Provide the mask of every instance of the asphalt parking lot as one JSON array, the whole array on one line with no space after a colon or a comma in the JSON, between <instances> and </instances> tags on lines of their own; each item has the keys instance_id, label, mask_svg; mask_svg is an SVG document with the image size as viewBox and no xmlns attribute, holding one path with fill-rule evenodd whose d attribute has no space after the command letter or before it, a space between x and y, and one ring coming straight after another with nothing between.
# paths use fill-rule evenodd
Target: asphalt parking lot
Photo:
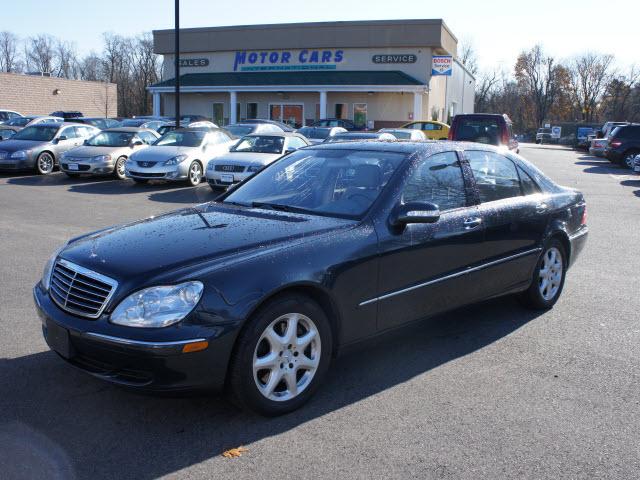
<instances>
[{"instance_id":1,"label":"asphalt parking lot","mask_svg":"<svg viewBox=\"0 0 640 480\"><path fill-rule=\"evenodd\" d=\"M213 194L205 183L196 189L162 184L142 186L106 179L69 179L59 173L49 176L0 175L0 461L2 478L248 478L470 478L637 478L640 474L640 256L637 251L640 227L640 179L604 160L561 147L528 145L520 151L558 182L584 191L588 204L589 244L569 274L562 297L553 310L542 314L523 310L512 298L500 299L432 319L337 359L323 388L303 409L281 418L267 419L238 411L224 400L210 397L164 398L137 395L102 383L68 366L45 346L30 294L50 253L67 238L81 233L213 199ZM221 451L242 445L249 450L239 458L225 459Z\"/></svg>"}]
</instances>

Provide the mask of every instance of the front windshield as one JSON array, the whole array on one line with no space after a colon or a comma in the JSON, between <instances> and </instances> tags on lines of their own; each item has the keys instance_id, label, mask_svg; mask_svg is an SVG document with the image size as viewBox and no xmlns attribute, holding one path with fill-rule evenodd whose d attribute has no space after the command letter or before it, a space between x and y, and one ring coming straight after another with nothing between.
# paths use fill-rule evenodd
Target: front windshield
<instances>
[{"instance_id":1,"label":"front windshield","mask_svg":"<svg viewBox=\"0 0 640 480\"><path fill-rule=\"evenodd\" d=\"M16 117L5 122L5 125L22 127L27 125L30 122L36 118L34 117Z\"/></svg>"},{"instance_id":2,"label":"front windshield","mask_svg":"<svg viewBox=\"0 0 640 480\"><path fill-rule=\"evenodd\" d=\"M255 128L254 126L236 125L230 125L224 128L230 132L230 133L237 137L242 137L249 134L253 132Z\"/></svg>"},{"instance_id":3,"label":"front windshield","mask_svg":"<svg viewBox=\"0 0 640 480\"><path fill-rule=\"evenodd\" d=\"M205 131L172 131L164 135L155 142L154 145L159 146L175 146L196 147L200 146L207 132Z\"/></svg>"},{"instance_id":4,"label":"front windshield","mask_svg":"<svg viewBox=\"0 0 640 480\"><path fill-rule=\"evenodd\" d=\"M31 126L25 128L13 136L12 139L17 140L44 141L51 141L55 136L59 129L59 127L53 126Z\"/></svg>"},{"instance_id":5,"label":"front windshield","mask_svg":"<svg viewBox=\"0 0 640 480\"><path fill-rule=\"evenodd\" d=\"M297 132L308 138L319 139L325 139L329 136L331 129L329 128L305 127L301 128Z\"/></svg>"},{"instance_id":6,"label":"front windshield","mask_svg":"<svg viewBox=\"0 0 640 480\"><path fill-rule=\"evenodd\" d=\"M232 148L230 150L234 152L247 152L273 154L282 154L284 143L284 137L278 136L247 136L243 138Z\"/></svg>"},{"instance_id":7,"label":"front windshield","mask_svg":"<svg viewBox=\"0 0 640 480\"><path fill-rule=\"evenodd\" d=\"M93 146L116 147L123 147L129 145L135 133L131 132L105 131L100 133L99 133L86 141L86 145Z\"/></svg>"},{"instance_id":8,"label":"front windshield","mask_svg":"<svg viewBox=\"0 0 640 480\"><path fill-rule=\"evenodd\" d=\"M379 151L362 151L342 149L329 149L309 150L305 149L294 153L270 165L238 188L224 199L224 203L234 203L243 205L305 212L337 217L356 218L364 214L376 199L406 156L405 154Z\"/></svg>"},{"instance_id":9,"label":"front windshield","mask_svg":"<svg viewBox=\"0 0 640 480\"><path fill-rule=\"evenodd\" d=\"M120 124L120 126L125 127L138 127L144 123L148 120L140 119L124 119Z\"/></svg>"},{"instance_id":10,"label":"front windshield","mask_svg":"<svg viewBox=\"0 0 640 480\"><path fill-rule=\"evenodd\" d=\"M337 135L330 137L325 140L325 143L331 143L349 141L360 140L377 139L379 138L377 134L345 134L343 135Z\"/></svg>"}]
</instances>

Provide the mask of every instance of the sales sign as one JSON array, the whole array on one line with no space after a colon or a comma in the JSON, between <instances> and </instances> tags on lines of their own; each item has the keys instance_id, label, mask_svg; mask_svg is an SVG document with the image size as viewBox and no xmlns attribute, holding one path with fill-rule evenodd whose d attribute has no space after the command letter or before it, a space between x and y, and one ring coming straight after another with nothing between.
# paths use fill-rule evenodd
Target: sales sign
<instances>
[{"instance_id":1,"label":"sales sign","mask_svg":"<svg viewBox=\"0 0 640 480\"><path fill-rule=\"evenodd\" d=\"M180 62L180 67L205 67L209 65L209 59L205 58L186 58L184 59L180 59L179 64Z\"/></svg>"},{"instance_id":2,"label":"sales sign","mask_svg":"<svg viewBox=\"0 0 640 480\"><path fill-rule=\"evenodd\" d=\"M431 74L434 76L438 75L451 76L452 74L452 69L453 61L452 56L432 56L432 70Z\"/></svg>"}]
</instances>

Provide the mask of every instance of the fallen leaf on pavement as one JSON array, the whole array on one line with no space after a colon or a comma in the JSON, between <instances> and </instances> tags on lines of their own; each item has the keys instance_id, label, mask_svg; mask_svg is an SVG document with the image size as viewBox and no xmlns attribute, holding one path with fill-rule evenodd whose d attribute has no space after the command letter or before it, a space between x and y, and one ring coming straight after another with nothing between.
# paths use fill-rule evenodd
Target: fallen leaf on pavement
<instances>
[{"instance_id":1,"label":"fallen leaf on pavement","mask_svg":"<svg viewBox=\"0 0 640 480\"><path fill-rule=\"evenodd\" d=\"M249 450L244 447L241 446L239 447L227 450L222 453L222 456L226 458L234 458L242 456L243 453L248 451Z\"/></svg>"}]
</instances>

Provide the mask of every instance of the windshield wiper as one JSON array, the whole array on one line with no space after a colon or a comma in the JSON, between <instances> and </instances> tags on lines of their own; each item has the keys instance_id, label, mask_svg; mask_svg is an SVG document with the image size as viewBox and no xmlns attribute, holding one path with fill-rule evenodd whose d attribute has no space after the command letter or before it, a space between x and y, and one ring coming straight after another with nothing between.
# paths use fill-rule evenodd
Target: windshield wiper
<instances>
[{"instance_id":1,"label":"windshield wiper","mask_svg":"<svg viewBox=\"0 0 640 480\"><path fill-rule=\"evenodd\" d=\"M313 210L303 208L280 204L271 203L263 202L251 202L251 207L256 208L263 208L286 212L295 213L316 214Z\"/></svg>"}]
</instances>

